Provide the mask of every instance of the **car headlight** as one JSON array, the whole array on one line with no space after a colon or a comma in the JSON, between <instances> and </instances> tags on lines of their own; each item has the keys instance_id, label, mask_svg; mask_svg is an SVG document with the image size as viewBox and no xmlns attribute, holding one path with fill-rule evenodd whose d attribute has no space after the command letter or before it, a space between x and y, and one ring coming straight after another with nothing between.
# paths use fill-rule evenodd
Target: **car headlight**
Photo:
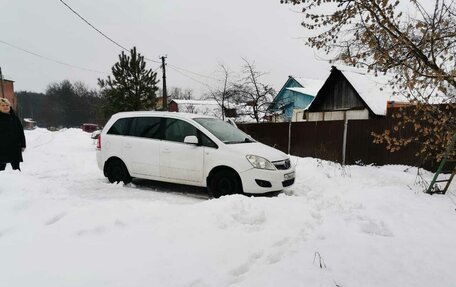
<instances>
[{"instance_id":1,"label":"car headlight","mask_svg":"<svg viewBox=\"0 0 456 287\"><path fill-rule=\"evenodd\" d=\"M249 162L251 163L254 168L272 170L276 170L276 167L268 160L262 157L254 155L247 155L246 157Z\"/></svg>"}]
</instances>

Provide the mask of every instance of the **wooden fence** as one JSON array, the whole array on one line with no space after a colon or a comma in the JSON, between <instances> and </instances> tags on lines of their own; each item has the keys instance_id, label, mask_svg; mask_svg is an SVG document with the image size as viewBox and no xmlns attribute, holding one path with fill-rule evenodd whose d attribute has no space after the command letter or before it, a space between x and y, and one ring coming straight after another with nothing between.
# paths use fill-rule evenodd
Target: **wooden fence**
<instances>
[{"instance_id":1,"label":"wooden fence","mask_svg":"<svg viewBox=\"0 0 456 287\"><path fill-rule=\"evenodd\" d=\"M377 165L400 164L423 167L430 170L435 170L437 163L422 163L419 157L414 156L418 150L418 145L412 143L398 151L394 152L387 151L385 144L374 144L372 132L380 133L386 129L392 129L395 123L394 119L384 119L360 120L348 120L346 127L344 121L297 122L285 123L238 124L238 127L260 142L267 144L292 155L303 157L313 157L343 163L345 157L345 164L373 164ZM401 130L402 136L408 136L414 133L413 128Z\"/></svg>"}]
</instances>

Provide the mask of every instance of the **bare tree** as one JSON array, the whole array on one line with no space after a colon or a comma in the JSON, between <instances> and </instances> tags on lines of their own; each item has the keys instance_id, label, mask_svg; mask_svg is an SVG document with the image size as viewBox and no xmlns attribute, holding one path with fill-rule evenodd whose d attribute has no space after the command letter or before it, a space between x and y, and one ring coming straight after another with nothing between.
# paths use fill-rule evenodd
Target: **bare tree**
<instances>
[{"instance_id":1,"label":"bare tree","mask_svg":"<svg viewBox=\"0 0 456 287\"><path fill-rule=\"evenodd\" d=\"M170 90L169 95L170 99L178 99L187 100L191 100L193 96L193 90L191 89L184 89L177 87L172 87Z\"/></svg>"},{"instance_id":2,"label":"bare tree","mask_svg":"<svg viewBox=\"0 0 456 287\"><path fill-rule=\"evenodd\" d=\"M375 73L392 74L390 85L394 87L397 93L404 95L415 106L400 111L397 115L400 123L394 129L377 136L379 142L385 141L392 152L412 142L421 144L420 156L439 158L455 132L456 84L456 2L452 0L436 0L429 6L430 1L411 0L407 1L373 0L337 0L333 1L311 0L306 1L296 0L281 0L281 2L303 5L302 11L305 16L302 24L307 31L306 44L315 49L324 51L332 60L367 69ZM398 133L406 125L413 125L417 135L405 138ZM403 9L404 2L408 2L407 9ZM444 107L433 103L445 103Z\"/></svg>"},{"instance_id":3,"label":"bare tree","mask_svg":"<svg viewBox=\"0 0 456 287\"><path fill-rule=\"evenodd\" d=\"M219 64L219 71L217 71L221 76L220 82L222 83L220 87L210 91L208 97L215 100L221 108L221 114L222 120L225 120L225 113L227 106L228 100L233 96L234 92L233 86L229 80L232 74L232 72L223 64Z\"/></svg>"},{"instance_id":4,"label":"bare tree","mask_svg":"<svg viewBox=\"0 0 456 287\"><path fill-rule=\"evenodd\" d=\"M242 67L242 75L245 76L241 79L240 83L235 85L236 93L239 95L246 106L244 113L249 116L257 122L259 122L262 116L265 112L268 106L272 101L276 94L275 90L268 85L261 82L260 78L267 73L257 71L254 62L249 62L247 59L243 58L244 64Z\"/></svg>"}]
</instances>

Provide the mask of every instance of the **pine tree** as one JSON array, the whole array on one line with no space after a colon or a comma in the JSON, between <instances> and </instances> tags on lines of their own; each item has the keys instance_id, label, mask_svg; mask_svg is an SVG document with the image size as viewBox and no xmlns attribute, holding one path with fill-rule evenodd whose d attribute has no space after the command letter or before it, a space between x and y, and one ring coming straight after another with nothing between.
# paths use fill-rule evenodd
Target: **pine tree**
<instances>
[{"instance_id":1,"label":"pine tree","mask_svg":"<svg viewBox=\"0 0 456 287\"><path fill-rule=\"evenodd\" d=\"M103 111L105 116L109 116L116 112L125 111L151 110L155 108L156 100L157 85L158 81L156 79L157 74L150 69L146 69L146 64L142 55L136 51L136 46L130 52L129 56L122 52L119 56L119 60L112 68L112 79L110 75L106 80L98 79L98 84L101 89L101 95L104 100Z\"/></svg>"}]
</instances>

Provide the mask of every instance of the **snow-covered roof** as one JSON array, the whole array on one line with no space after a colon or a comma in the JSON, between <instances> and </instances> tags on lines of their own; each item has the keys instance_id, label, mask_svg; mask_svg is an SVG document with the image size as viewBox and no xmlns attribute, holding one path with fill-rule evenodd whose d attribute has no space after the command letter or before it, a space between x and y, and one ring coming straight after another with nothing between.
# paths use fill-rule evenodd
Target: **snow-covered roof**
<instances>
[{"instance_id":1,"label":"snow-covered roof","mask_svg":"<svg viewBox=\"0 0 456 287\"><path fill-rule=\"evenodd\" d=\"M171 100L175 102L179 105L218 105L218 103L214 100L188 100L176 99Z\"/></svg>"},{"instance_id":2,"label":"snow-covered roof","mask_svg":"<svg viewBox=\"0 0 456 287\"><path fill-rule=\"evenodd\" d=\"M178 106L178 108L179 112L183 112L201 114L215 116L219 116L217 115L221 114L221 109L217 101L213 100L181 100L175 99L177 100L171 100L174 101Z\"/></svg>"},{"instance_id":3,"label":"snow-covered roof","mask_svg":"<svg viewBox=\"0 0 456 287\"><path fill-rule=\"evenodd\" d=\"M304 78L300 78L292 77L303 87L297 87L291 88L293 87L286 88L289 90L295 91L301 93L313 96L316 96L318 92L324 84L325 80L319 80Z\"/></svg>"},{"instance_id":4,"label":"snow-covered roof","mask_svg":"<svg viewBox=\"0 0 456 287\"><path fill-rule=\"evenodd\" d=\"M381 75L377 76L368 73L362 70L358 70L354 68L337 67L343 74L375 115L386 115L387 105L387 101L400 101L402 102L407 101L402 97L393 95L393 90L388 83L391 78L386 75Z\"/></svg>"}]
</instances>

